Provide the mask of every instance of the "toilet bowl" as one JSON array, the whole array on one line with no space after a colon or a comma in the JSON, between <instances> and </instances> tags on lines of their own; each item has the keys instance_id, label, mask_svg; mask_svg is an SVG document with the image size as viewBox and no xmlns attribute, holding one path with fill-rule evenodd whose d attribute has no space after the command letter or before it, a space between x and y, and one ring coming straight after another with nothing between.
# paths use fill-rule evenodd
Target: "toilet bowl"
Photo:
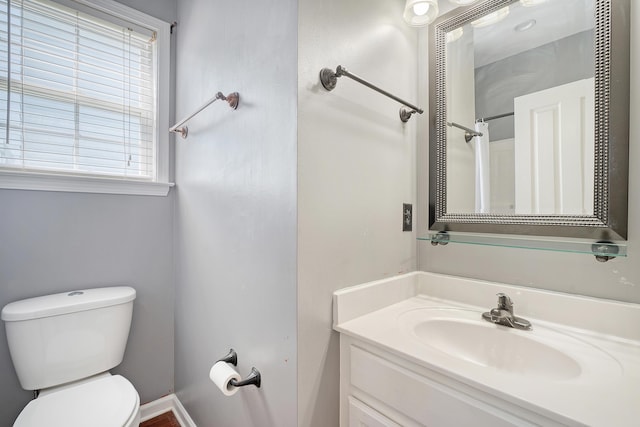
<instances>
[{"instance_id":1,"label":"toilet bowl","mask_svg":"<svg viewBox=\"0 0 640 427\"><path fill-rule=\"evenodd\" d=\"M137 427L140 422L140 400L137 392L131 383L120 375L104 374L78 383L54 388L42 391L37 399L32 400L22 411L14 423L14 427L35 427L39 426L56 427Z\"/></svg>"},{"instance_id":2,"label":"toilet bowl","mask_svg":"<svg viewBox=\"0 0 640 427\"><path fill-rule=\"evenodd\" d=\"M140 399L135 387L123 376L110 374L108 370L121 363L129 334L135 290L129 287L111 287L76 291L28 299L11 303L3 308L1 316L5 324L11 357L21 385L25 390L39 390L38 397L27 404L15 420L14 427L129 427L138 426L140 421Z\"/></svg>"}]
</instances>

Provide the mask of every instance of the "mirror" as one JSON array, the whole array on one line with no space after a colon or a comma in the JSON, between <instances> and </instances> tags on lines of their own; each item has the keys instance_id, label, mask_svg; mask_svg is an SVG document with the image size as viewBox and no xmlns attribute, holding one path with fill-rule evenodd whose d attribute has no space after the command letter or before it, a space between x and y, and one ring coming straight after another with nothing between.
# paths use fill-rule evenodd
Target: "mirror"
<instances>
[{"instance_id":1,"label":"mirror","mask_svg":"<svg viewBox=\"0 0 640 427\"><path fill-rule=\"evenodd\" d=\"M629 1L595 0L487 0L465 8L459 8L439 18L430 28L429 51L430 91L430 230L594 238L602 240L626 239L627 215L629 73Z\"/></svg>"}]
</instances>

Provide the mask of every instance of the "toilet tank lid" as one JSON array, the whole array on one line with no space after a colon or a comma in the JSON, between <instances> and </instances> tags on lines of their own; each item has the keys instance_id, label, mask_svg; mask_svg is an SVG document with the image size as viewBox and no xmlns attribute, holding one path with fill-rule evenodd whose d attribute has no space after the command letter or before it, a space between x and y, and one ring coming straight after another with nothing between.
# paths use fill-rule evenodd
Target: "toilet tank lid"
<instances>
[{"instance_id":1,"label":"toilet tank lid","mask_svg":"<svg viewBox=\"0 0 640 427\"><path fill-rule=\"evenodd\" d=\"M1 316L2 321L19 321L42 318L122 304L134 300L137 292L132 287L124 286L118 286L71 291L16 301L8 304L2 309Z\"/></svg>"}]
</instances>

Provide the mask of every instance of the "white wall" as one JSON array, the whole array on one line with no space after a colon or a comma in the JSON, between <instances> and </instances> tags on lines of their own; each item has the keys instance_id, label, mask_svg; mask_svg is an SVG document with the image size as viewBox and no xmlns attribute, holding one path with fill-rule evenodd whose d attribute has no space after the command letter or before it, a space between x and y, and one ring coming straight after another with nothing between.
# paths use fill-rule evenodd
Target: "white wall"
<instances>
[{"instance_id":1,"label":"white wall","mask_svg":"<svg viewBox=\"0 0 640 427\"><path fill-rule=\"evenodd\" d=\"M333 92L327 92L319 83L318 72L325 67L335 69L338 64L409 102L417 103L417 31L402 22L403 1L373 0L303 0L299 2L298 91L298 412L299 426L338 426L339 335L332 331L331 293L339 288L415 270L415 233L402 232L402 203L415 203L415 145L416 117L404 124L397 118L400 104L342 76Z\"/></svg>"},{"instance_id":2,"label":"white wall","mask_svg":"<svg viewBox=\"0 0 640 427\"><path fill-rule=\"evenodd\" d=\"M631 121L629 159L630 165L629 188L629 218L628 257L603 263L596 262L594 257L586 255L557 253L531 250L483 247L459 244L434 247L427 242L418 242L419 270L450 274L585 295L640 303L640 265L637 260L640 255L640 148L634 142L640 140L640 131L634 118L640 117L640 56L637 49L640 44L640 9L636 2L631 2L631 42ZM421 209L426 209L426 196L428 192L428 178L422 172L418 179ZM426 146L427 139L419 136L419 169L424 170L427 159ZM422 234L426 234L427 227L426 220L421 225ZM421 37L421 42L426 49L426 37ZM421 70L426 70L424 61ZM420 126L428 126L423 121ZM426 218L426 212L421 216Z\"/></svg>"},{"instance_id":3,"label":"white wall","mask_svg":"<svg viewBox=\"0 0 640 427\"><path fill-rule=\"evenodd\" d=\"M219 100L189 122L189 139L176 141L176 208L175 212L176 312L176 388L178 396L198 426L283 427L296 425L296 155L297 2L293 0L269 1L235 1L179 0L177 37L176 116L180 118L188 115L219 91L240 93L240 106L235 112ZM231 348L238 352L238 370L245 376L254 365L263 375L262 388L246 387L231 397L224 397L208 378L209 368Z\"/></svg>"},{"instance_id":4,"label":"white wall","mask_svg":"<svg viewBox=\"0 0 640 427\"><path fill-rule=\"evenodd\" d=\"M82 288L121 285L130 285L137 290L131 331L123 363L112 371L126 376L136 387L143 403L156 399L173 391L173 313L172 216L173 196L159 197L11 190L0 190L0 307L19 299ZM0 332L0 425L9 426L32 397L32 393L21 390L9 354L3 325ZM167 21L175 19L175 0L122 0L128 5Z\"/></svg>"}]
</instances>

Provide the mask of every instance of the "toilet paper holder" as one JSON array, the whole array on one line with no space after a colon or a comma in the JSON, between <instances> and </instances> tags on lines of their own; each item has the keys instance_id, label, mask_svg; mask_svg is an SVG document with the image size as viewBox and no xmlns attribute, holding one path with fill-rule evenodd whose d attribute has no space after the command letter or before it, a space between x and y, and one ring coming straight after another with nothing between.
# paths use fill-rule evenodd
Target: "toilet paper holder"
<instances>
[{"instance_id":1,"label":"toilet paper holder","mask_svg":"<svg viewBox=\"0 0 640 427\"><path fill-rule=\"evenodd\" d=\"M235 387L240 387L250 385L254 385L260 389L261 383L261 375L259 371L253 366L250 373L246 378L242 380L238 381L232 378L229 383Z\"/></svg>"},{"instance_id":2,"label":"toilet paper holder","mask_svg":"<svg viewBox=\"0 0 640 427\"><path fill-rule=\"evenodd\" d=\"M249 385L254 385L260 389L261 383L261 374L255 367L251 367L251 371L247 377L239 381L235 379L231 379L230 384L235 387L241 387ZM228 353L222 358L217 361L225 362L237 366L237 354L233 348L231 348Z\"/></svg>"},{"instance_id":3,"label":"toilet paper holder","mask_svg":"<svg viewBox=\"0 0 640 427\"><path fill-rule=\"evenodd\" d=\"M228 353L227 355L220 359L217 361L221 361L232 364L232 365L237 366L237 354L233 348L231 348Z\"/></svg>"}]
</instances>

